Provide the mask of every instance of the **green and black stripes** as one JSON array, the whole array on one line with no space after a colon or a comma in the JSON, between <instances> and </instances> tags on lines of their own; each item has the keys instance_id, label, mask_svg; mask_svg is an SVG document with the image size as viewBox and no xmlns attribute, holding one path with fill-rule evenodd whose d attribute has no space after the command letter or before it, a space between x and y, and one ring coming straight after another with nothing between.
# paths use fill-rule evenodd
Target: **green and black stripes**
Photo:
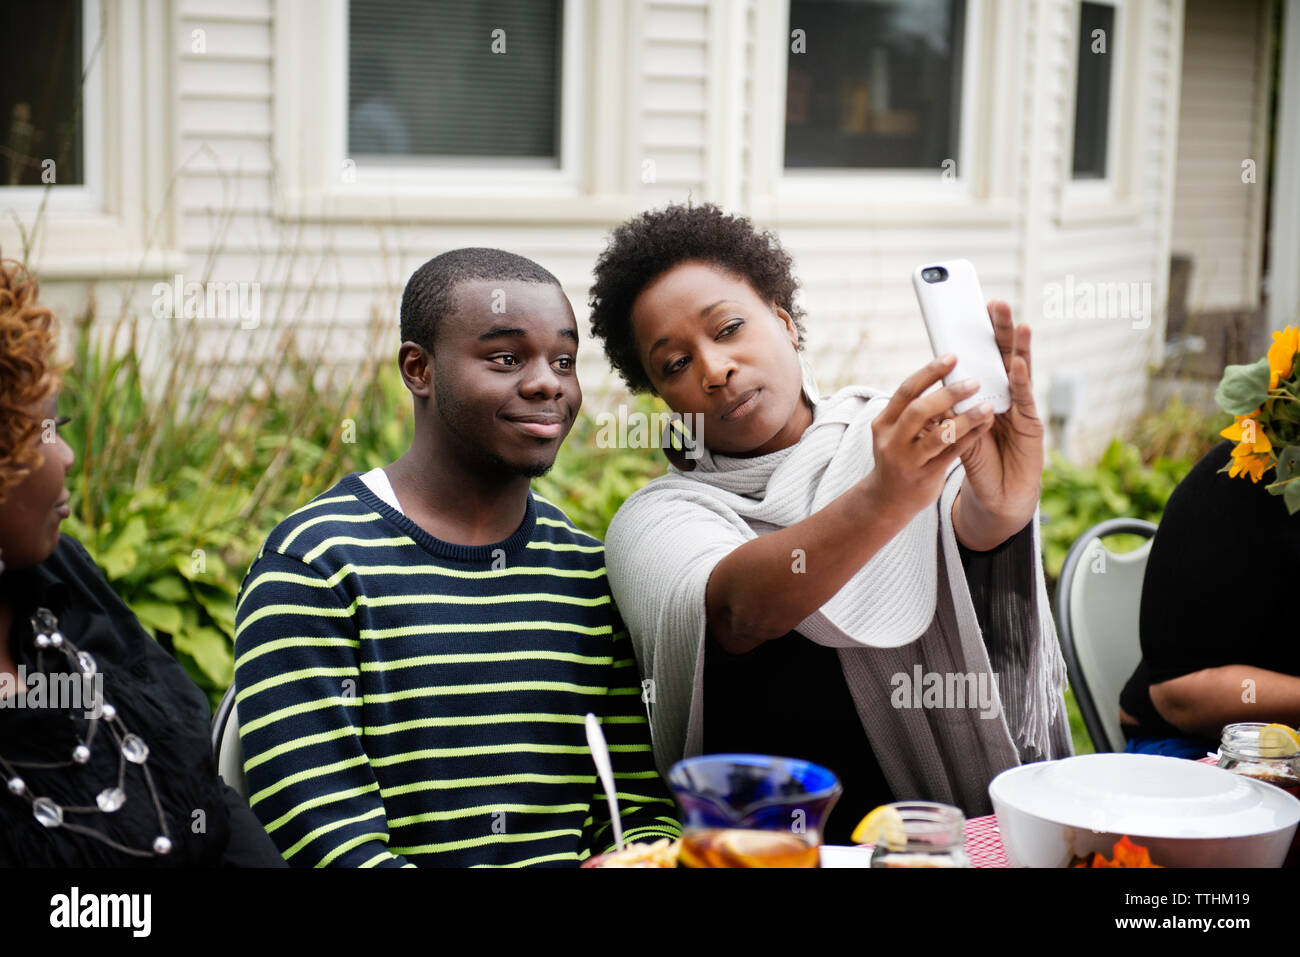
<instances>
[{"instance_id":1,"label":"green and black stripes","mask_svg":"<svg viewBox=\"0 0 1300 957\"><path fill-rule=\"evenodd\" d=\"M534 495L518 532L496 546L463 546L439 541L373 495L355 474L278 525L245 578L236 611L237 703L251 804L290 863L299 866L571 866L612 843L604 797L599 793L582 723L588 710L600 716L610 748L627 831L650 839L678 834L672 801L655 771L638 672L628 639L608 594L602 544L577 530L557 507Z\"/></svg>"}]
</instances>

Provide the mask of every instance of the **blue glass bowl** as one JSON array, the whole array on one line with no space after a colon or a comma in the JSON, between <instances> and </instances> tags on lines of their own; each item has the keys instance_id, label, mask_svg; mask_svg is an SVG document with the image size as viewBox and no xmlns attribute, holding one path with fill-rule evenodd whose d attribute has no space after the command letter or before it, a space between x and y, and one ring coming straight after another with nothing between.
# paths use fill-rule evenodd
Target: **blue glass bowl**
<instances>
[{"instance_id":1,"label":"blue glass bowl","mask_svg":"<svg viewBox=\"0 0 1300 957\"><path fill-rule=\"evenodd\" d=\"M822 825L843 792L835 773L823 767L804 760L785 757L749 754L717 754L699 756L679 761L671 768L668 779L683 812L682 823L686 829L725 828L796 831L808 834L815 843L819 843Z\"/></svg>"}]
</instances>

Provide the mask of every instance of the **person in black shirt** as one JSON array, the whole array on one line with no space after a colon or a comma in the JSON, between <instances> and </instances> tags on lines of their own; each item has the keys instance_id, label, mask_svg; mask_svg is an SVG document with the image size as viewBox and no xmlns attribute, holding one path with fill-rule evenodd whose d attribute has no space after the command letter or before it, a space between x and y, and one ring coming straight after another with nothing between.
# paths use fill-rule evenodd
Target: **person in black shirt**
<instances>
[{"instance_id":1,"label":"person in black shirt","mask_svg":"<svg viewBox=\"0 0 1300 957\"><path fill-rule=\"evenodd\" d=\"M1281 497L1268 494L1264 484L1218 472L1229 459L1233 442L1223 441L1202 458L1172 493L1151 547L1142 590L1139 627L1143 658L1120 695L1121 723L1129 739L1128 750L1198 758L1216 749L1223 726L1237 722L1300 724L1300 649L1291 604L1300 575L1300 514L1289 515Z\"/></svg>"},{"instance_id":2,"label":"person in black shirt","mask_svg":"<svg viewBox=\"0 0 1300 957\"><path fill-rule=\"evenodd\" d=\"M75 455L55 430L66 421L56 418L59 373L50 363L55 343L53 314L36 302L37 283L14 264L0 263L0 583L0 867L285 866L274 845L242 799L219 779L208 738L210 714L206 697L122 603L82 545L58 530L69 511L64 481Z\"/></svg>"}]
</instances>

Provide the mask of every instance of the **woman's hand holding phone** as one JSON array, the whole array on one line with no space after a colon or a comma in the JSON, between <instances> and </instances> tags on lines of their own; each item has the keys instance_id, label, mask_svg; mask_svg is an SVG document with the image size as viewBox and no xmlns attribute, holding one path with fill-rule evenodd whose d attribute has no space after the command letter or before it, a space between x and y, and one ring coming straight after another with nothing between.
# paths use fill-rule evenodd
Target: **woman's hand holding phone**
<instances>
[{"instance_id":1,"label":"woman's hand holding phone","mask_svg":"<svg viewBox=\"0 0 1300 957\"><path fill-rule=\"evenodd\" d=\"M978 384L971 381L955 382L928 393L927 389L953 370L957 357L950 355L937 358L907 378L899 387L884 410L872 421L874 466L864 480L878 506L904 522L937 501L942 491L948 467L957 456L965 457L988 432L995 418L990 404L984 403L959 415L954 413L953 405L977 393Z\"/></svg>"},{"instance_id":2,"label":"woman's hand holding phone","mask_svg":"<svg viewBox=\"0 0 1300 957\"><path fill-rule=\"evenodd\" d=\"M1024 527L1030 521L1039 499L1044 461L1045 429L1037 414L1032 389L1030 356L1031 330L1026 324L1015 325L1007 302L991 301L987 308L1009 381L1011 403L1009 410L994 417L991 426L975 437L961 453L966 479L953 512L958 534L969 547L988 550Z\"/></svg>"}]
</instances>

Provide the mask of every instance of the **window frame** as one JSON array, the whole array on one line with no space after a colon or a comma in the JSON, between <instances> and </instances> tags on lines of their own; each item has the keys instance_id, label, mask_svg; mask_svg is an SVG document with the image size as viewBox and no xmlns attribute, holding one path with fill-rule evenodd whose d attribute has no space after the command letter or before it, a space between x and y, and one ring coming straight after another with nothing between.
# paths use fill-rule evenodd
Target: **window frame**
<instances>
[{"instance_id":1,"label":"window frame","mask_svg":"<svg viewBox=\"0 0 1300 957\"><path fill-rule=\"evenodd\" d=\"M277 213L283 220L307 222L365 221L446 222L614 222L633 214L637 208L628 158L635 155L635 105L628 100L634 86L628 79L629 66L636 62L636 39L628 29L631 19L623 4L592 0L564 0L559 169L529 169L518 165L458 166L440 162L380 164L347 157L347 71L336 67L347 58L347 0L275 0L273 147L277 169ZM344 161L352 159L352 181L344 180ZM320 102L324 90L325 108L306 109L303 104Z\"/></svg>"},{"instance_id":2,"label":"window frame","mask_svg":"<svg viewBox=\"0 0 1300 957\"><path fill-rule=\"evenodd\" d=\"M1140 4L1124 0L1088 0L1114 8L1114 36L1108 38L1108 55L1113 55L1109 89L1107 133L1106 171L1105 177L1076 177L1073 170L1074 143L1078 104L1078 63L1082 0L1076 0L1070 6L1072 49L1066 83L1070 106L1064 119L1060 174L1061 190L1057 221L1064 226L1135 220L1141 213L1133 196L1133 134L1138 110L1140 66L1135 53L1140 44Z\"/></svg>"},{"instance_id":3,"label":"window frame","mask_svg":"<svg viewBox=\"0 0 1300 957\"><path fill-rule=\"evenodd\" d=\"M956 175L945 181L941 167L931 171L899 169L785 169L785 118L791 3L778 4L761 4L755 14L753 121L755 148L751 151L750 176L754 213L768 222L823 224L863 222L925 226L959 223L1006 225L1014 222L1019 208L1014 150L997 150L995 144L1014 136L1021 116L1020 66L998 52L1012 49L1026 13L1017 7L994 0L967 0L963 43L962 96ZM775 64L772 69L756 69L758 64Z\"/></svg>"},{"instance_id":4,"label":"window frame","mask_svg":"<svg viewBox=\"0 0 1300 957\"><path fill-rule=\"evenodd\" d=\"M504 157L498 166L488 157L462 164L451 160L412 155L396 163L392 154L350 154L347 149L349 75L346 69L341 70L337 96L332 95L329 122L337 125L336 146L344 159L354 160L357 187L382 193L390 189L422 191L437 195L460 195L468 189L521 197L574 195L582 178L580 144L586 119L581 107L581 95L586 83L586 58L582 55L588 19L585 0L562 0L562 22L559 103L560 127L557 139L559 162L556 168L519 163L517 158ZM340 63L350 62L349 0L342 3Z\"/></svg>"},{"instance_id":5,"label":"window frame","mask_svg":"<svg viewBox=\"0 0 1300 957\"><path fill-rule=\"evenodd\" d=\"M117 0L111 3L88 0L97 7L94 21L83 21L85 37L92 37L96 23L104 39L87 85L98 72L93 92L84 93L86 181L95 184L60 202L52 190L44 211L14 202L8 194L12 186L0 191L0 248L9 259L24 255L24 232L29 243L26 262L46 280L132 279L170 275L185 269L186 258L175 242L180 230L177 205L169 199L177 150L175 125L177 56L174 40L177 21L174 5L156 0Z\"/></svg>"},{"instance_id":6,"label":"window frame","mask_svg":"<svg viewBox=\"0 0 1300 957\"><path fill-rule=\"evenodd\" d=\"M36 213L44 206L44 214L53 216L97 213L102 209L104 187L102 178L104 157L103 125L104 79L103 50L96 50L104 25L99 0L82 0L82 43L80 71L86 77L82 91L82 158L83 184L58 187L56 165L54 189L46 185L14 186L0 185L0 209L12 210L20 215Z\"/></svg>"},{"instance_id":7,"label":"window frame","mask_svg":"<svg viewBox=\"0 0 1300 957\"><path fill-rule=\"evenodd\" d=\"M782 175L777 188L782 197L795 201L829 202L842 195L845 188L878 192L883 195L905 196L910 200L930 198L935 191L935 178L943 169L925 171L919 167L785 167L785 125L783 108L782 113L780 155ZM966 27L963 39L961 84L963 93L958 128L956 175L941 194L952 199L969 199L971 175L967 168L974 141L975 109L971 108L967 91L978 89L978 31L970 29L981 13L981 0L966 0ZM787 0L787 23L793 0ZM783 89L788 86L788 79L783 79Z\"/></svg>"}]
</instances>

